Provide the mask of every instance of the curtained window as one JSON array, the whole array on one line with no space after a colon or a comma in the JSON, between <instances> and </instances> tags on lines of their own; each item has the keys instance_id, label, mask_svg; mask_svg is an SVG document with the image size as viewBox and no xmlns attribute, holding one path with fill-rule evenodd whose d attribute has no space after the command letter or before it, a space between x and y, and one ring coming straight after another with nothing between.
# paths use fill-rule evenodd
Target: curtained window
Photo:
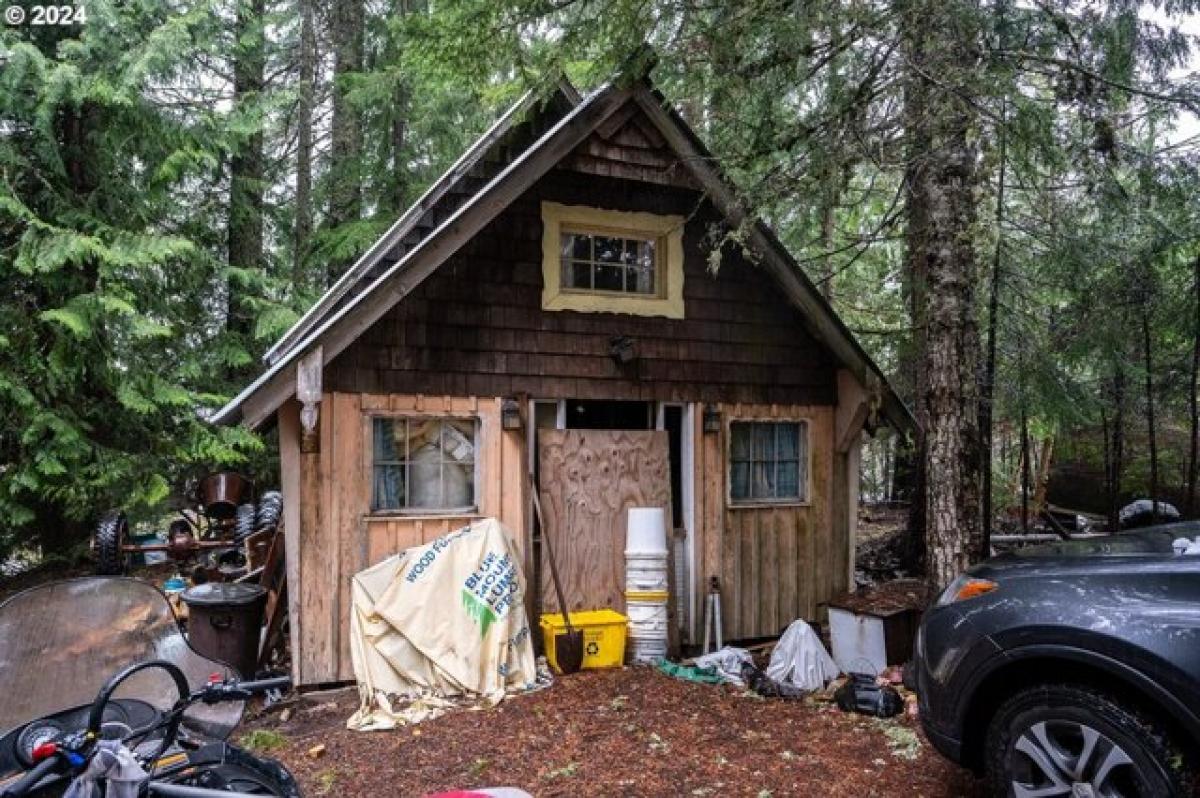
<instances>
[{"instance_id":1,"label":"curtained window","mask_svg":"<svg viewBox=\"0 0 1200 798\"><path fill-rule=\"evenodd\" d=\"M795 421L732 421L730 425L730 498L732 503L798 503L807 501L808 459L807 423Z\"/></svg>"},{"instance_id":2,"label":"curtained window","mask_svg":"<svg viewBox=\"0 0 1200 798\"><path fill-rule=\"evenodd\" d=\"M443 511L472 511L477 507L476 494L475 454L477 434L476 419L414 418L374 418L373 423L373 462L372 511L432 510Z\"/></svg>"}]
</instances>

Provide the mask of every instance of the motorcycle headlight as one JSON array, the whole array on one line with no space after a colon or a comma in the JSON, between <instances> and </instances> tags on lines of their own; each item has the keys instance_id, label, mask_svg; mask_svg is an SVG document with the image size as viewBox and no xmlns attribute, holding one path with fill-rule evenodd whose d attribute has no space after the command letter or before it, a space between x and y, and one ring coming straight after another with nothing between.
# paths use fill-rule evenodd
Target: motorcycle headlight
<instances>
[{"instance_id":1,"label":"motorcycle headlight","mask_svg":"<svg viewBox=\"0 0 1200 798\"><path fill-rule=\"evenodd\" d=\"M937 606L943 606L987 594L997 589L999 585L991 580L983 579L963 574L953 581L940 596L937 602Z\"/></svg>"}]
</instances>

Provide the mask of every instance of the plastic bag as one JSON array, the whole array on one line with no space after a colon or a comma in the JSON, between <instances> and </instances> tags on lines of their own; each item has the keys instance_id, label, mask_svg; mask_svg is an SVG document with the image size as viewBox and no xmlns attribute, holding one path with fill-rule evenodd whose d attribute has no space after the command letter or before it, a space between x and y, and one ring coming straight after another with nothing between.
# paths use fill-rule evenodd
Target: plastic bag
<instances>
[{"instance_id":1,"label":"plastic bag","mask_svg":"<svg viewBox=\"0 0 1200 798\"><path fill-rule=\"evenodd\" d=\"M772 653L766 672L769 677L778 683L798 687L805 690L821 690L830 681L838 676L839 670L812 628L804 620L795 620L787 629Z\"/></svg>"},{"instance_id":2,"label":"plastic bag","mask_svg":"<svg viewBox=\"0 0 1200 798\"><path fill-rule=\"evenodd\" d=\"M746 685L742 676L742 664L753 662L752 656L745 649L727 646L714 652L696 658L695 664L698 668L715 670L726 682L740 687Z\"/></svg>"}]
</instances>

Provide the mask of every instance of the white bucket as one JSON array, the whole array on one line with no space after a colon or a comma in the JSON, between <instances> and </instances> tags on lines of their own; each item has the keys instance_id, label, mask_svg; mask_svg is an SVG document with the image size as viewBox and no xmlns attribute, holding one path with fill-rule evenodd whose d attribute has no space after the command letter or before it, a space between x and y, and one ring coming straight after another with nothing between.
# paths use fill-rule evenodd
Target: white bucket
<instances>
[{"instance_id":1,"label":"white bucket","mask_svg":"<svg viewBox=\"0 0 1200 798\"><path fill-rule=\"evenodd\" d=\"M664 591L668 589L668 577L667 558L665 553L657 554L630 553L626 555L626 591Z\"/></svg>"},{"instance_id":2,"label":"white bucket","mask_svg":"<svg viewBox=\"0 0 1200 798\"><path fill-rule=\"evenodd\" d=\"M665 555L667 551L667 541L664 509L660 507L641 508L635 507L628 510L627 521L627 537L625 550L627 555L631 553L661 553Z\"/></svg>"},{"instance_id":3,"label":"white bucket","mask_svg":"<svg viewBox=\"0 0 1200 798\"><path fill-rule=\"evenodd\" d=\"M667 652L667 638L649 637L640 637L631 635L628 639L628 647L631 662L648 662L666 658Z\"/></svg>"},{"instance_id":4,"label":"white bucket","mask_svg":"<svg viewBox=\"0 0 1200 798\"><path fill-rule=\"evenodd\" d=\"M659 636L666 640L668 629L668 609L666 601L639 601L627 598L626 605L626 613L628 620L629 634L636 637Z\"/></svg>"}]
</instances>

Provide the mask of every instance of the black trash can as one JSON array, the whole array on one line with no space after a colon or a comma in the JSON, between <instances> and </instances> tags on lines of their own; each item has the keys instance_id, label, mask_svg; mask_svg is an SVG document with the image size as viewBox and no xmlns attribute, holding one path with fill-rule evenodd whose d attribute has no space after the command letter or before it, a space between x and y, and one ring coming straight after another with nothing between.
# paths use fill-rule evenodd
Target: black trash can
<instances>
[{"instance_id":1,"label":"black trash can","mask_svg":"<svg viewBox=\"0 0 1200 798\"><path fill-rule=\"evenodd\" d=\"M205 583L185 590L181 598L187 606L189 615L188 627L191 646L201 654L232 666L244 678L253 678L256 669L260 640L260 631L267 592L262 586L244 583Z\"/></svg>"}]
</instances>

